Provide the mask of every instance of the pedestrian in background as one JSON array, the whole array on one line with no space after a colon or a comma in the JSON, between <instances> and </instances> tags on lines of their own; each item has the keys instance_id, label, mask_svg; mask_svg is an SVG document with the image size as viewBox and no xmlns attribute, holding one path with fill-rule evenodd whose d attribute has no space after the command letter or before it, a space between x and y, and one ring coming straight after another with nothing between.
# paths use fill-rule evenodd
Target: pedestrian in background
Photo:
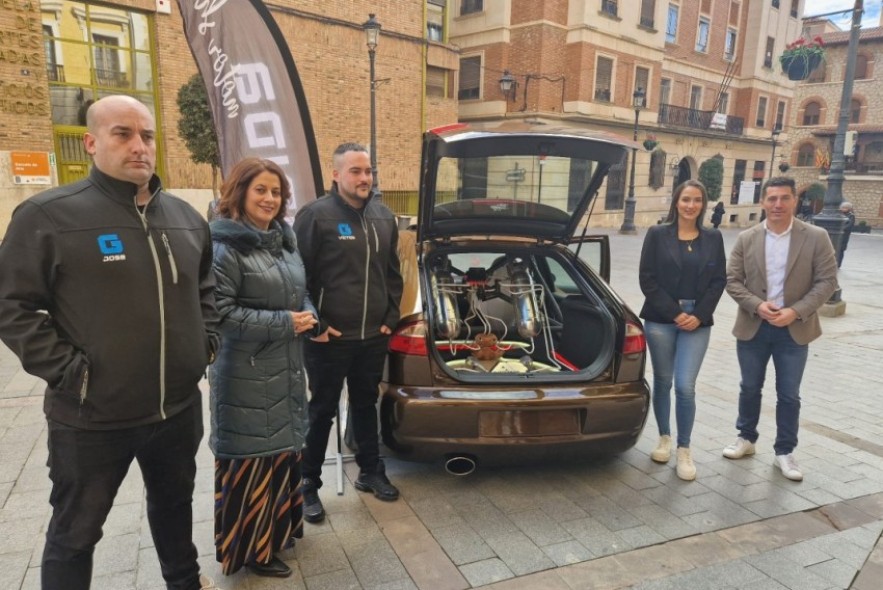
<instances>
[{"instance_id":1,"label":"pedestrian in background","mask_svg":"<svg viewBox=\"0 0 883 590\"><path fill-rule=\"evenodd\" d=\"M725 211L724 204L719 200L713 209L711 220L714 229L718 229L722 221Z\"/></svg>"},{"instance_id":2,"label":"pedestrian in background","mask_svg":"<svg viewBox=\"0 0 883 590\"><path fill-rule=\"evenodd\" d=\"M726 264L723 240L719 230L706 228L701 225L708 203L707 193L703 184L695 180L689 180L676 187L666 223L650 227L643 245L639 268L639 281L645 300L640 316L645 319L645 333L653 367L653 407L659 433L659 442L650 457L656 462L667 463L671 457L672 443L670 424L672 382L675 389L675 413L677 428L677 476L684 480L694 480L697 472L690 451L691 434L695 416L695 384L708 346L714 312L726 285Z\"/></svg>"},{"instance_id":3,"label":"pedestrian in background","mask_svg":"<svg viewBox=\"0 0 883 590\"><path fill-rule=\"evenodd\" d=\"M258 576L289 577L293 571L277 554L293 546L296 538L302 538L302 509L300 461L307 423L303 341L317 324L317 315L306 289L306 276L293 231L284 219L291 189L283 171L272 161L248 157L235 165L223 184L215 221L211 222L217 302L223 345L210 373L212 427L210 446L215 455L215 535L216 557L227 576L246 566Z\"/></svg>"},{"instance_id":4,"label":"pedestrian in background","mask_svg":"<svg viewBox=\"0 0 883 590\"><path fill-rule=\"evenodd\" d=\"M840 247L837 253L837 265L839 269L842 264L843 258L849 242L855 223L855 218L853 206L849 201L842 201L839 208L841 214L845 216L847 219L842 231Z\"/></svg>"},{"instance_id":5,"label":"pedestrian in background","mask_svg":"<svg viewBox=\"0 0 883 590\"><path fill-rule=\"evenodd\" d=\"M35 195L16 208L0 251L0 337L19 358L25 370L47 381L44 408L48 422L48 461L53 509L43 552L41 578L43 590L84 590L90 588L94 550L117 492L133 461L138 462L146 491L147 515L163 577L169 590L215 589L213 581L200 574L192 533L192 498L196 468L195 456L203 434L201 395L198 384L218 347L211 244L207 222L189 204L163 191L156 170L155 120L146 106L131 97L118 95L101 98L88 109L84 145L94 162L88 178Z\"/></svg>"},{"instance_id":6,"label":"pedestrian in background","mask_svg":"<svg viewBox=\"0 0 883 590\"><path fill-rule=\"evenodd\" d=\"M794 179L786 177L774 177L765 184L761 204L767 215L766 221L741 233L731 253L728 269L727 291L739 306L733 333L737 339L737 352L741 375L736 441L722 450L725 457L735 459L754 454L760 416L762 392L767 366L771 357L775 365L777 398L776 415L775 464L786 478L799 481L804 477L793 454L798 442L798 430L801 404L799 390L808 355L808 343L822 335L817 311L837 289L837 270L834 250L827 231L794 218L797 201Z\"/></svg>"},{"instance_id":7,"label":"pedestrian in background","mask_svg":"<svg viewBox=\"0 0 883 590\"><path fill-rule=\"evenodd\" d=\"M354 485L357 490L371 492L380 500L391 501L398 499L399 491L388 479L380 456L376 405L390 334L398 322L403 285L397 252L398 230L394 215L372 195L372 170L367 150L359 144L347 143L339 145L333 155L333 186L330 193L298 210L294 225L306 269L310 293L317 299L321 320L320 335L308 343L306 354L310 388L309 425L304 452L304 517L309 522L320 522L326 515L317 491L322 487L321 473L329 435L345 379L357 451L354 457L361 471Z\"/></svg>"}]
</instances>

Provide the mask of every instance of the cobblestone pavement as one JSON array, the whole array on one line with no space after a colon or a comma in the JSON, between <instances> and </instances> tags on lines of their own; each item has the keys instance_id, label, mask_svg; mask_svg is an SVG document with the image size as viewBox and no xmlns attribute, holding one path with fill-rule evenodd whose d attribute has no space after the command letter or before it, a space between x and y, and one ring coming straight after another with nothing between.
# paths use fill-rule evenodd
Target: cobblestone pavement
<instances>
[{"instance_id":1,"label":"cobblestone pavement","mask_svg":"<svg viewBox=\"0 0 883 590\"><path fill-rule=\"evenodd\" d=\"M219 573L212 546L212 457L205 444L200 454L195 507L195 536L204 570L226 590L318 589L543 589L638 588L643 590L684 589L878 589L883 575L883 406L880 402L883 340L883 235L853 235L840 276L847 315L823 320L824 336L810 346L810 358L804 380L801 438L797 454L806 475L802 483L787 481L773 468L774 394L765 396L757 456L737 461L722 459L721 449L733 439L739 375L731 329L736 306L725 294L717 314L710 347L697 386L698 409L692 445L699 478L690 484L675 477L674 464L659 466L648 459L657 434L652 416L636 448L619 456L590 460L571 457L567 465L536 465L517 468L482 468L467 478L448 477L439 466L388 460L388 472L402 490L402 500L387 505L352 489L356 466L345 464L345 495L334 496L334 469L329 467L323 498L330 516L322 525L306 525L305 538L284 557L296 572L287 580L260 579L244 571L226 578ZM43 535L49 515L42 383L24 373L10 351L0 349L0 589L38 589ZM122 487L96 552L93 589L159 589L164 588L144 513L143 490L137 468L132 470ZM637 237L610 233L614 263L612 285L635 310L642 304L636 272L643 231ZM725 240L730 247L738 232L726 229Z\"/></svg>"}]
</instances>

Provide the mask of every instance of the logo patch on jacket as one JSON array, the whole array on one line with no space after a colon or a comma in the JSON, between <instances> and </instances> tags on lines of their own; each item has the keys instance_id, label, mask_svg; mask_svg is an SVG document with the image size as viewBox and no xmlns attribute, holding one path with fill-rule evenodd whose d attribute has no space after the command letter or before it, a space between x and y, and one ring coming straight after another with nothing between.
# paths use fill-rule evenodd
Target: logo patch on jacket
<instances>
[{"instance_id":1,"label":"logo patch on jacket","mask_svg":"<svg viewBox=\"0 0 883 590\"><path fill-rule=\"evenodd\" d=\"M124 252L124 245L117 234L102 234L97 237L98 246L100 251L103 256L103 262L121 261L126 260L126 256Z\"/></svg>"},{"instance_id":2,"label":"logo patch on jacket","mask_svg":"<svg viewBox=\"0 0 883 590\"><path fill-rule=\"evenodd\" d=\"M339 223L338 226L339 236L338 236L340 240L355 240L351 226L347 223Z\"/></svg>"}]
</instances>

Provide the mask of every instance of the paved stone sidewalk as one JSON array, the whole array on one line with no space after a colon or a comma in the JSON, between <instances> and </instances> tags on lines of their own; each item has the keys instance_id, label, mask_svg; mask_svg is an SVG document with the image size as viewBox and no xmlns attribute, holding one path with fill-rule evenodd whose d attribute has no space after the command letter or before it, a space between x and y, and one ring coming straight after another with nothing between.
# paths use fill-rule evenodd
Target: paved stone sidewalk
<instances>
[{"instance_id":1,"label":"paved stone sidewalk","mask_svg":"<svg viewBox=\"0 0 883 590\"><path fill-rule=\"evenodd\" d=\"M787 481L773 468L774 395L766 395L757 455L738 461L724 460L719 451L733 439L738 383L735 343L730 333L736 307L725 294L717 314L711 344L699 379L697 419L692 442L699 478L688 484L674 475L674 463L659 466L648 459L657 435L652 416L636 448L619 456L593 459L566 456L560 464L502 468L481 467L469 478L448 477L439 466L388 461L390 476L402 489L402 500L387 505L352 489L356 466L347 462L345 495L335 496L333 468L322 497L330 516L321 526L306 525L306 537L285 557L296 573L288 580L262 580L244 571L221 580L212 549L212 457L205 444L200 452L195 509L195 535L204 570L228 590L381 588L430 590L481 587L516 589L638 588L779 589L879 588L883 565L883 431L880 360L883 349L883 237L853 235L840 276L848 315L823 321L824 336L810 346L810 358L804 380L801 437L798 455L807 477L800 483ZM49 515L45 422L42 413L42 384L24 373L11 353L0 345L0 589L38 589L43 532ZM146 521L140 475L135 468L123 484L97 550L93 589L160 590L163 586ZM642 303L635 272L644 232L639 237L610 234L614 259L613 286L634 309ZM724 239L731 246L737 233L728 229Z\"/></svg>"}]
</instances>

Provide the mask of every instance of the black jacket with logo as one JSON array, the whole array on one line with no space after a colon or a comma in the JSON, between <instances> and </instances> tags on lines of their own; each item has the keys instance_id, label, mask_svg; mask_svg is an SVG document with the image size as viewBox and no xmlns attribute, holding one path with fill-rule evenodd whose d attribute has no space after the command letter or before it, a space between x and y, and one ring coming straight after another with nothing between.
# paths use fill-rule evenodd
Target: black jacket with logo
<instances>
[{"instance_id":1,"label":"black jacket with logo","mask_svg":"<svg viewBox=\"0 0 883 590\"><path fill-rule=\"evenodd\" d=\"M40 193L17 206L0 249L0 337L20 359L26 371L47 381L44 409L48 419L86 429L113 429L159 422L191 406L200 396L198 384L217 348L216 317L213 294L212 247L207 222L186 202L162 191L157 176L149 182L153 196L142 212L135 206L136 185L107 176L94 168L87 179Z\"/></svg>"},{"instance_id":2,"label":"black jacket with logo","mask_svg":"<svg viewBox=\"0 0 883 590\"><path fill-rule=\"evenodd\" d=\"M363 340L380 335L380 327L384 325L393 330L399 321L399 308L403 287L397 251L398 230L395 218L388 208L371 197L362 209L352 208L334 189L330 193L298 210L294 225L299 250L307 271L308 289L319 313L321 332L330 326L342 332L340 340L352 341Z\"/></svg>"}]
</instances>

